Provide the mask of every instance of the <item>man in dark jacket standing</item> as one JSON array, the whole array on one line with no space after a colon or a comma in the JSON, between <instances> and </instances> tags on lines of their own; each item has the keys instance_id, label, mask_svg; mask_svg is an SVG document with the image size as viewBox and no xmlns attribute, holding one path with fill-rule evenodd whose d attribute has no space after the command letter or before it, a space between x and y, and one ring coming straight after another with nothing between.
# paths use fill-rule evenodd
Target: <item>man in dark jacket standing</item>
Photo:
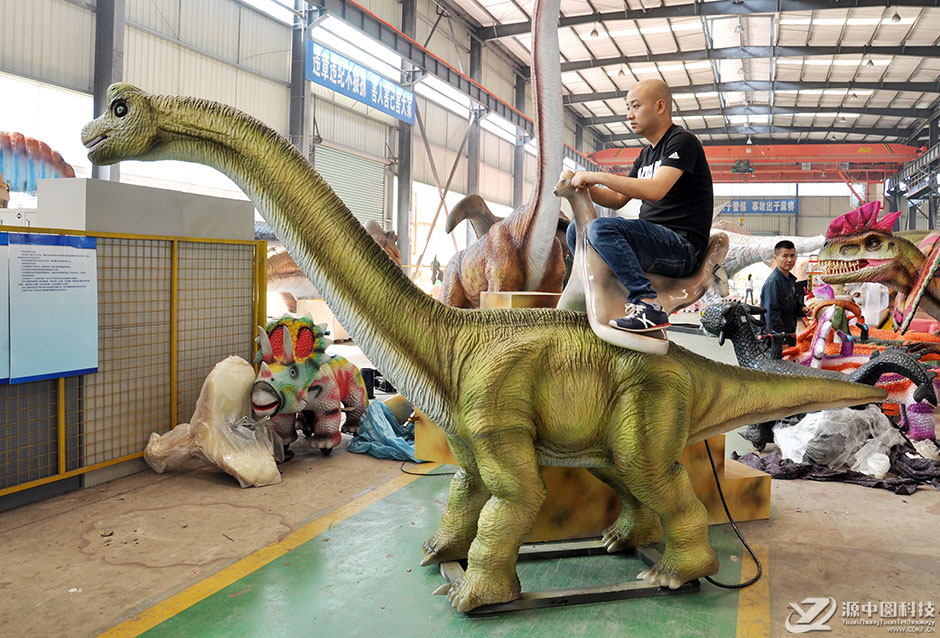
<instances>
[{"instance_id":1,"label":"man in dark jacket standing","mask_svg":"<svg viewBox=\"0 0 940 638\"><path fill-rule=\"evenodd\" d=\"M767 327L769 331L788 335L784 342L790 345L795 345L795 338L793 334L796 330L797 320L806 315L802 296L795 277L791 274L796 262L795 244L788 240L782 240L776 244L774 253L775 269L765 282L761 291L761 305L767 309Z\"/></svg>"}]
</instances>

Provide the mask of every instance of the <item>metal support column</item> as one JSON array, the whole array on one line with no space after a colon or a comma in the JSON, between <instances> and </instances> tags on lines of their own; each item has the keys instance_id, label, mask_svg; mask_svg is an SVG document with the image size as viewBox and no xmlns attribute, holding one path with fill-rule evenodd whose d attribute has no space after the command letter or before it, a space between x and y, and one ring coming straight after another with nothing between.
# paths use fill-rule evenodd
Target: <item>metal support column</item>
<instances>
[{"instance_id":1,"label":"metal support column","mask_svg":"<svg viewBox=\"0 0 940 638\"><path fill-rule=\"evenodd\" d=\"M475 109L470 119L467 143L467 194L479 194L480 174L480 144L481 140L480 127L480 119L485 113ZM482 83L482 43L471 37L470 46L469 77L478 83ZM477 239L471 224L465 224L466 243L467 247Z\"/></svg>"},{"instance_id":2,"label":"metal support column","mask_svg":"<svg viewBox=\"0 0 940 638\"><path fill-rule=\"evenodd\" d=\"M124 33L125 0L97 0L95 20L96 24L94 55L93 106L95 117L101 115L108 108L107 97L107 90L110 85L123 79ZM111 166L92 166L92 178L119 181L119 163Z\"/></svg>"},{"instance_id":3,"label":"metal support column","mask_svg":"<svg viewBox=\"0 0 940 638\"><path fill-rule=\"evenodd\" d=\"M397 246L404 262L409 263L411 254L409 240L411 206L412 194L412 160L413 126L404 122L399 122L398 129L398 160L397 164L398 192L395 222L395 229L398 236ZM402 22L401 28L403 33L412 38L416 36L416 0L401 0ZM403 74L412 76L410 63L403 61ZM406 80L411 81L409 76Z\"/></svg>"},{"instance_id":4,"label":"metal support column","mask_svg":"<svg viewBox=\"0 0 940 638\"><path fill-rule=\"evenodd\" d=\"M290 82L291 88L289 111L289 140L309 161L313 162L310 143L311 117L309 112L310 92L306 75L306 50L307 30L310 24L310 18L317 12L304 0L294 0L294 7L297 12L292 29Z\"/></svg>"},{"instance_id":5,"label":"metal support column","mask_svg":"<svg viewBox=\"0 0 940 638\"><path fill-rule=\"evenodd\" d=\"M523 205L523 189L525 174L525 154L524 145L526 141L523 137L518 136L514 150L513 161L513 193L512 204L514 209L517 209ZM526 79L520 76L516 76L514 105L520 112L525 112L526 102Z\"/></svg>"},{"instance_id":6,"label":"metal support column","mask_svg":"<svg viewBox=\"0 0 940 638\"><path fill-rule=\"evenodd\" d=\"M937 191L938 185L936 179L938 172L938 164L935 162L930 165L928 172L928 177L930 181L930 193L928 197L928 219L930 223L928 228L933 229L937 218L939 198ZM938 133L938 120L935 118L929 121L928 129L929 141L928 148L933 148L937 143L940 136Z\"/></svg>"}]
</instances>

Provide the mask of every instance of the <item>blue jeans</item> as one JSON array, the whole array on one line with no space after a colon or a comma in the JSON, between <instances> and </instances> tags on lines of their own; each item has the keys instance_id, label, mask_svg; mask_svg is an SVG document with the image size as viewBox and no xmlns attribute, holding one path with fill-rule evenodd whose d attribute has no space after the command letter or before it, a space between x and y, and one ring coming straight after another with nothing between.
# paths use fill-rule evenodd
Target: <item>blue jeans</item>
<instances>
[{"instance_id":1,"label":"blue jeans","mask_svg":"<svg viewBox=\"0 0 940 638\"><path fill-rule=\"evenodd\" d=\"M588 241L609 266L614 274L628 290L630 303L636 303L642 299L655 299L657 294L644 272L675 278L688 276L695 270L697 263L696 250L688 240L664 226L638 219L626 219L618 217L602 217L594 220L588 225L587 234ZM575 249L575 223L570 223L566 238L573 254Z\"/></svg>"}]
</instances>

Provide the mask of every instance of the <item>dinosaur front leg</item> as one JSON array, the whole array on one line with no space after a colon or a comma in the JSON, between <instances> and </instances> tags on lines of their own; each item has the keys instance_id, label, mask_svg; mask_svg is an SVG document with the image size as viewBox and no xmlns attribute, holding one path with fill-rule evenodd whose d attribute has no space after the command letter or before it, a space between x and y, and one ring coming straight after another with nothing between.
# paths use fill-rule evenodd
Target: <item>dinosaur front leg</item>
<instances>
[{"instance_id":1,"label":"dinosaur front leg","mask_svg":"<svg viewBox=\"0 0 940 638\"><path fill-rule=\"evenodd\" d=\"M346 432L354 435L358 433L362 416L365 412L368 404L367 390L361 374L357 369L350 379L346 394L343 400L343 405L347 409L342 427L342 432Z\"/></svg>"},{"instance_id":2,"label":"dinosaur front leg","mask_svg":"<svg viewBox=\"0 0 940 638\"><path fill-rule=\"evenodd\" d=\"M476 460L482 480L492 494L480 513L476 536L471 544L468 555L468 566L464 576L453 583L448 594L451 603L458 611L465 612L482 605L516 600L521 594L521 585L515 570L519 547L532 525L547 494L538 468L531 426L514 428L502 421L498 433L488 433L475 439Z\"/></svg>"},{"instance_id":3,"label":"dinosaur front leg","mask_svg":"<svg viewBox=\"0 0 940 638\"><path fill-rule=\"evenodd\" d=\"M613 553L657 542L662 539L663 531L659 517L651 510L638 501L629 490L625 480L612 469L602 468L588 468L593 475L613 488L621 500L622 506L620 514L613 524L604 531L602 540L608 552Z\"/></svg>"},{"instance_id":4,"label":"dinosaur front leg","mask_svg":"<svg viewBox=\"0 0 940 638\"><path fill-rule=\"evenodd\" d=\"M449 447L460 465L451 482L449 496L438 530L423 546L425 556L420 565L424 566L466 558L471 544L477 532L477 524L480 512L490 496L490 492L483 483L473 455L469 448L453 437L448 437Z\"/></svg>"}]
</instances>

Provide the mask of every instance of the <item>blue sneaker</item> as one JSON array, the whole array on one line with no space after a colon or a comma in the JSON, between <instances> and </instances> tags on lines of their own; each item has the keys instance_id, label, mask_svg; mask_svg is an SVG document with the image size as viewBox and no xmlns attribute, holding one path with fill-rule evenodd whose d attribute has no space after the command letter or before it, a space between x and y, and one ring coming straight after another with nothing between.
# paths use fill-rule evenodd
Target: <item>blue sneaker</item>
<instances>
[{"instance_id":1,"label":"blue sneaker","mask_svg":"<svg viewBox=\"0 0 940 638\"><path fill-rule=\"evenodd\" d=\"M626 313L624 317L609 322L612 327L631 332L645 332L658 330L666 328L670 325L668 316L659 304L652 304L641 301L635 304L626 304L625 309Z\"/></svg>"}]
</instances>

